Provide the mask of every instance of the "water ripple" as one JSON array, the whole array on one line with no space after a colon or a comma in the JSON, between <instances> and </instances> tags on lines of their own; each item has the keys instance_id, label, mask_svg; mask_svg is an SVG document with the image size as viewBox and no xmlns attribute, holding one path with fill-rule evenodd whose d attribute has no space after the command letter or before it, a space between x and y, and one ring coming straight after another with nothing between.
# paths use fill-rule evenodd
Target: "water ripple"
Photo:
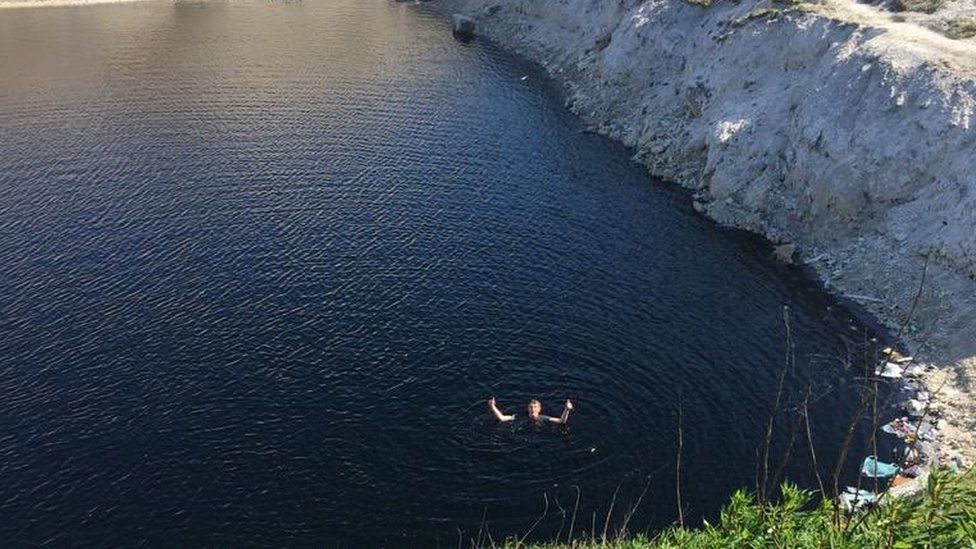
<instances>
[{"instance_id":1,"label":"water ripple","mask_svg":"<svg viewBox=\"0 0 976 549\"><path fill-rule=\"evenodd\" d=\"M769 260L768 251L748 236L718 230L694 214L683 194L648 178L624 149L583 132L538 71L484 43L454 43L441 20L415 7L378 0L324 2L149 3L49 10L5 10L0 21L0 89L0 429L0 543L5 546L456 546L457 535L472 536L486 523L497 537L526 530L542 510L543 497L565 506L580 493L580 524L603 512L621 481L621 501L632 501L650 476L654 503L631 519L636 530L672 522L676 408L683 407L687 458L685 488L693 518L714 513L731 489L752 483L756 448L783 351L782 305L790 305L798 338L796 388L814 381L833 388L813 410L824 453L850 411L844 357L860 362L868 334L797 274ZM537 433L523 426L494 425L484 402L492 394L514 412L535 396L555 415L567 397L578 404L570 427ZM554 513L537 527L539 537L555 536L560 517ZM802 460L790 472L799 482L811 476Z\"/></svg>"}]
</instances>

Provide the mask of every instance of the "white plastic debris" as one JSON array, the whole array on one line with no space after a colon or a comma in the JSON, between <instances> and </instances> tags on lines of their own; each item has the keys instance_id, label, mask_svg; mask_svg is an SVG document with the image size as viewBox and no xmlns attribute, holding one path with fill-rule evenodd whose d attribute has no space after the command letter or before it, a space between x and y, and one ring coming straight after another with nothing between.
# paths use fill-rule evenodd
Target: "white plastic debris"
<instances>
[{"instance_id":1,"label":"white plastic debris","mask_svg":"<svg viewBox=\"0 0 976 549\"><path fill-rule=\"evenodd\" d=\"M902 367L897 364L891 362L887 362L881 371L876 370L876 374L880 375L882 377L892 379L901 378L904 371Z\"/></svg>"},{"instance_id":2,"label":"white plastic debris","mask_svg":"<svg viewBox=\"0 0 976 549\"><path fill-rule=\"evenodd\" d=\"M887 355L890 361L901 364L908 363L913 361L913 357L909 356L904 356L899 353L891 348L886 346L881 352Z\"/></svg>"},{"instance_id":3,"label":"white plastic debris","mask_svg":"<svg viewBox=\"0 0 976 549\"><path fill-rule=\"evenodd\" d=\"M916 364L912 365L905 369L905 374L911 376L921 376L924 372L924 368L921 366Z\"/></svg>"},{"instance_id":4,"label":"white plastic debris","mask_svg":"<svg viewBox=\"0 0 976 549\"><path fill-rule=\"evenodd\" d=\"M926 407L926 403L916 399L910 399L907 403L906 408L910 415L919 415L923 414Z\"/></svg>"}]
</instances>

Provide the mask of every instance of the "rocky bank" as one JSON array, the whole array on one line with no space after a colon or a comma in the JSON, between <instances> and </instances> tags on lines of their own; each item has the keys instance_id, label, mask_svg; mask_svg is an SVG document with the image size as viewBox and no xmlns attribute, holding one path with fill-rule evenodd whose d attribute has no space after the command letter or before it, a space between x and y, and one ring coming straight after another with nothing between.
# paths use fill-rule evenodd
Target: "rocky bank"
<instances>
[{"instance_id":1,"label":"rocky bank","mask_svg":"<svg viewBox=\"0 0 976 549\"><path fill-rule=\"evenodd\" d=\"M946 453L973 462L976 446L976 201L976 39L955 40L877 7L840 0L811 3L759 0L436 0L437 9L474 17L481 33L543 65L568 87L568 106L596 130L630 146L651 173L693 189L697 209L721 223L761 233L778 245L778 253L812 266L829 290L859 302L895 331L929 367L927 383L946 422Z\"/></svg>"}]
</instances>

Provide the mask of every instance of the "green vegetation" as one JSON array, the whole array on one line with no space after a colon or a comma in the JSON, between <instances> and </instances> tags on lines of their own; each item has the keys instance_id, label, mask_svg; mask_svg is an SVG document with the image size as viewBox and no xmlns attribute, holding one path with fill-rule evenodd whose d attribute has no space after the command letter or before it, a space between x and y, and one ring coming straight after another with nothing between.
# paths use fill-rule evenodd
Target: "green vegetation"
<instances>
[{"instance_id":1,"label":"green vegetation","mask_svg":"<svg viewBox=\"0 0 976 549\"><path fill-rule=\"evenodd\" d=\"M642 537L622 538L612 542L590 541L571 544L526 545L512 541L502 546L506 549L702 549L737 547L762 548L885 548L976 548L976 475L970 473L961 477L947 472L932 473L928 488L920 496L891 499L866 512L849 517L838 512L830 502L815 504L813 494L788 485L781 487L781 497L779 503L762 505L753 497L743 492L735 493L721 515L718 525L706 524L698 529L674 528L666 531L653 538Z\"/></svg>"},{"instance_id":2,"label":"green vegetation","mask_svg":"<svg viewBox=\"0 0 976 549\"><path fill-rule=\"evenodd\" d=\"M959 481L966 487L972 490L976 490L976 469L970 471L966 474L959 477Z\"/></svg>"},{"instance_id":3,"label":"green vegetation","mask_svg":"<svg viewBox=\"0 0 976 549\"><path fill-rule=\"evenodd\" d=\"M933 13L945 5L945 0L894 0L893 7L896 11L908 11L925 13L929 14Z\"/></svg>"},{"instance_id":4,"label":"green vegetation","mask_svg":"<svg viewBox=\"0 0 976 549\"><path fill-rule=\"evenodd\" d=\"M976 36L976 19L971 18L959 17L947 21L948 27L947 36L954 39L964 39Z\"/></svg>"}]
</instances>

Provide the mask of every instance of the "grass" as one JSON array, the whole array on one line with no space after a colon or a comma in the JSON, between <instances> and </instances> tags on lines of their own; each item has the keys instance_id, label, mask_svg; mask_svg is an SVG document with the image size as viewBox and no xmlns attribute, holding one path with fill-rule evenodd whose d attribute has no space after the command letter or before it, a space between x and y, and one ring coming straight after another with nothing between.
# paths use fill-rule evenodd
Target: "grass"
<instances>
[{"instance_id":1,"label":"grass","mask_svg":"<svg viewBox=\"0 0 976 549\"><path fill-rule=\"evenodd\" d=\"M893 5L895 11L905 11L918 12L930 14L933 13L945 5L945 0L894 0Z\"/></svg>"},{"instance_id":2,"label":"grass","mask_svg":"<svg viewBox=\"0 0 976 549\"><path fill-rule=\"evenodd\" d=\"M976 469L972 469L959 477L959 482L965 486L971 489L976 490Z\"/></svg>"},{"instance_id":3,"label":"grass","mask_svg":"<svg viewBox=\"0 0 976 549\"><path fill-rule=\"evenodd\" d=\"M818 472L819 492L802 490L788 483L779 484L780 469L769 477L769 453L773 420L779 412L785 374L795 364L789 309L784 307L787 349L767 434L761 469L757 467L756 492L736 491L730 498L714 525L707 522L696 528L686 527L682 522L653 536L628 534L623 528L608 540L606 527L611 517L608 511L602 537L559 543L560 534L550 543L524 544L524 537L511 539L499 545L491 542L490 549L722 549L726 548L855 549L868 548L907 549L976 548L976 469L961 474L946 470L930 470L927 484L918 488L915 495L895 497L882 490L874 504L849 513L839 506L837 496L844 484L840 483L842 467L847 458L857 422L867 413L871 413L873 430L878 430L878 380L863 384L859 398L859 409L853 416L832 476L833 489L829 491ZM906 320L898 331L898 340L910 323L925 284L928 262L926 257L917 292ZM805 401L795 412L806 421L808 444L812 447ZM882 360L890 360L892 352L885 349ZM778 485L780 489L775 494L767 488ZM677 463L682 462L679 449ZM814 469L818 468L814 453Z\"/></svg>"},{"instance_id":4,"label":"grass","mask_svg":"<svg viewBox=\"0 0 976 549\"><path fill-rule=\"evenodd\" d=\"M813 493L798 489L788 484L782 485L779 503L760 505L754 497L742 491L735 493L721 513L718 525L705 524L699 528L671 528L652 538L642 536L620 537L614 541L589 540L566 544L521 544L514 540L502 545L503 549L713 549L733 547L764 548L768 547L860 549L867 547L890 548L976 548L976 473L959 476L948 472L934 472L924 493L916 497L893 499L861 515L838 517L831 502L816 502Z\"/></svg>"},{"instance_id":5,"label":"grass","mask_svg":"<svg viewBox=\"0 0 976 549\"><path fill-rule=\"evenodd\" d=\"M957 18L954 18L947 21L948 27L947 36L954 39L964 39L976 36L976 19L970 18L961 17Z\"/></svg>"}]
</instances>

